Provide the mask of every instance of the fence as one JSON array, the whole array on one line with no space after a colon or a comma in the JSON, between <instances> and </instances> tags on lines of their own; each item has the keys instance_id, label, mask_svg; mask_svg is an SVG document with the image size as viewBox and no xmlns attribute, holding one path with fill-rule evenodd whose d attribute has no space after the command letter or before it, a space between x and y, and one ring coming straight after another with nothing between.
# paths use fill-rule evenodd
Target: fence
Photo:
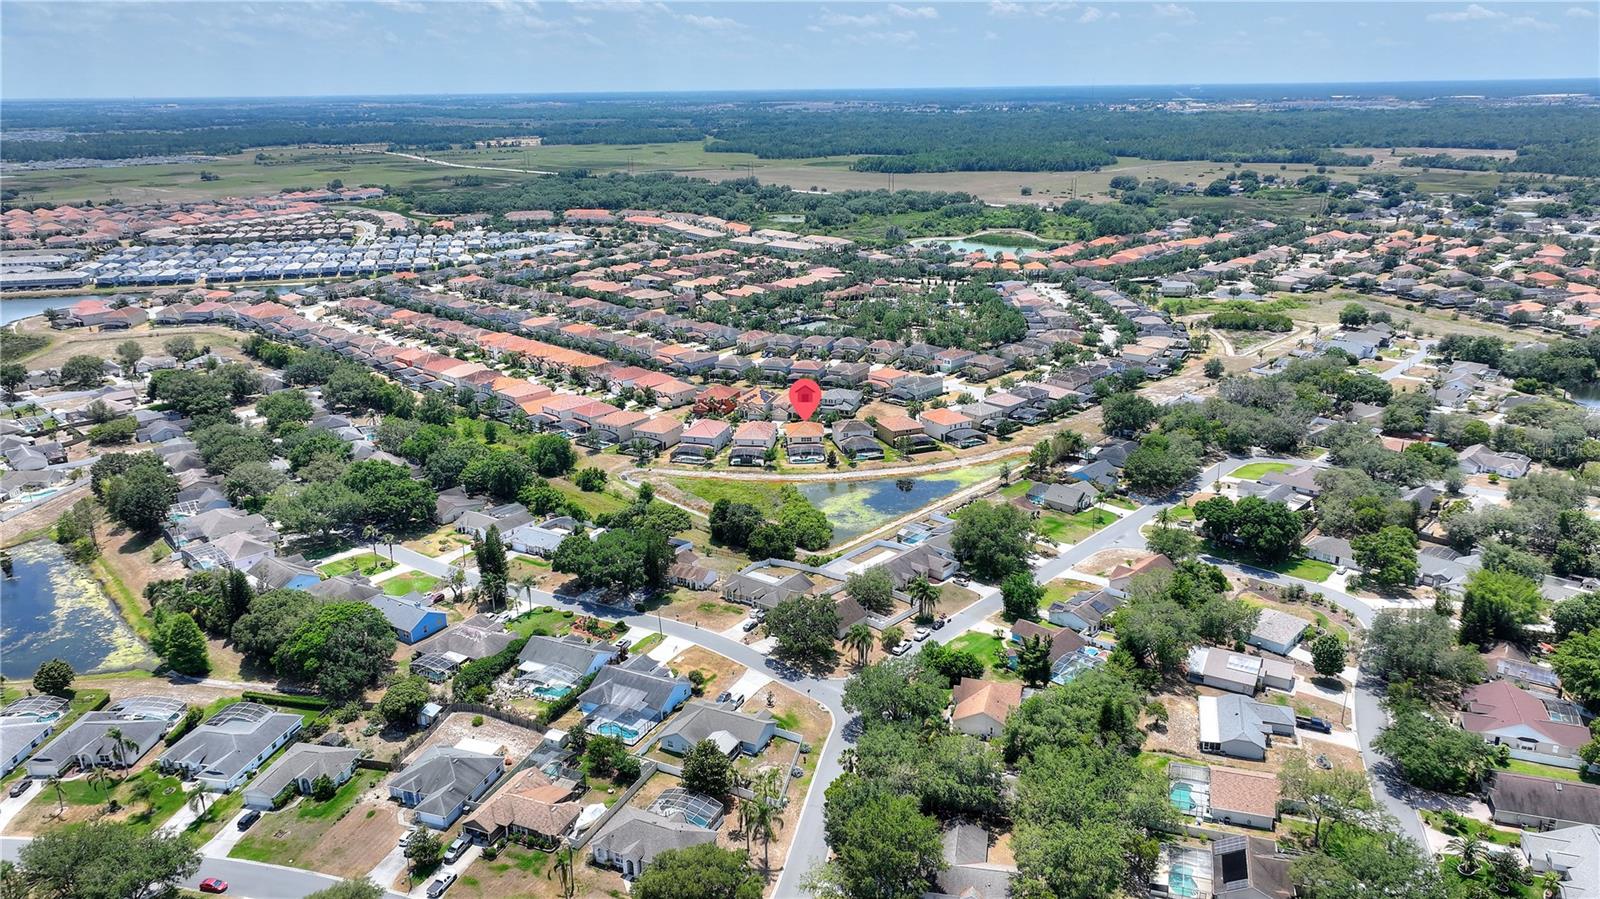
<instances>
[{"instance_id":1,"label":"fence","mask_svg":"<svg viewBox=\"0 0 1600 899\"><path fill-rule=\"evenodd\" d=\"M532 730L544 730L543 726L536 720L523 715L484 704L467 702L453 702L443 706L427 727L408 738L396 753L395 760L403 759L417 749L443 721L453 714L462 713L491 717L510 724Z\"/></svg>"},{"instance_id":2,"label":"fence","mask_svg":"<svg viewBox=\"0 0 1600 899\"><path fill-rule=\"evenodd\" d=\"M632 798L645 784L658 769L659 763L652 760L642 760L639 778L625 790L610 807L585 830L570 841L570 846L574 851L582 849L604 826L607 821L630 802Z\"/></svg>"}]
</instances>

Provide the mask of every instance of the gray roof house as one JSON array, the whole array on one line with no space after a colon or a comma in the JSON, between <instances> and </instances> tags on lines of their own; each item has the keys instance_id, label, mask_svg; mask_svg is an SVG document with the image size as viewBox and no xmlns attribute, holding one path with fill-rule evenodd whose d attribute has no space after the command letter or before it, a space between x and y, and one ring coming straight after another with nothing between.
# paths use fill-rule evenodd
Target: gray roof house
<instances>
[{"instance_id":1,"label":"gray roof house","mask_svg":"<svg viewBox=\"0 0 1600 899\"><path fill-rule=\"evenodd\" d=\"M438 522L442 524L453 523L468 511L480 510L487 505L487 500L481 497L469 497L461 487L455 487L438 493L435 515Z\"/></svg>"},{"instance_id":2,"label":"gray roof house","mask_svg":"<svg viewBox=\"0 0 1600 899\"><path fill-rule=\"evenodd\" d=\"M927 899L1007 899L1012 879L1019 873L1015 866L989 861L990 833L977 824L957 824L944 832L942 840L944 860L947 867L936 876L936 890L923 895Z\"/></svg>"},{"instance_id":3,"label":"gray roof house","mask_svg":"<svg viewBox=\"0 0 1600 899\"><path fill-rule=\"evenodd\" d=\"M1495 452L1482 444L1475 444L1461 451L1457 458L1462 470L1468 474L1491 473L1510 478L1518 478L1526 475L1532 461L1528 456L1513 452Z\"/></svg>"},{"instance_id":4,"label":"gray roof house","mask_svg":"<svg viewBox=\"0 0 1600 899\"><path fill-rule=\"evenodd\" d=\"M1040 494L1037 500L1038 504L1050 509L1072 513L1082 511L1094 505L1099 499L1099 491L1082 480L1071 484L1051 484Z\"/></svg>"},{"instance_id":5,"label":"gray roof house","mask_svg":"<svg viewBox=\"0 0 1600 899\"><path fill-rule=\"evenodd\" d=\"M1541 833L1522 832L1521 847L1535 873L1556 872L1561 879L1559 896L1563 899L1600 899L1600 825L1582 825Z\"/></svg>"},{"instance_id":6,"label":"gray roof house","mask_svg":"<svg viewBox=\"0 0 1600 899\"><path fill-rule=\"evenodd\" d=\"M1065 602L1052 603L1046 614L1051 623L1091 635L1098 632L1102 627L1104 620L1122 604L1123 598L1104 590L1094 591L1081 591Z\"/></svg>"},{"instance_id":7,"label":"gray roof house","mask_svg":"<svg viewBox=\"0 0 1600 899\"><path fill-rule=\"evenodd\" d=\"M30 777L58 776L75 765L81 769L96 767L127 767L134 764L153 748L187 708L181 701L164 697L131 697L115 703L103 710L85 713L27 761L27 772ZM107 736L113 730L118 730L126 743L120 744Z\"/></svg>"},{"instance_id":8,"label":"gray roof house","mask_svg":"<svg viewBox=\"0 0 1600 899\"><path fill-rule=\"evenodd\" d=\"M1295 724L1293 708L1258 702L1238 695L1200 696L1199 701L1200 723L1199 750L1255 761L1264 760L1273 735L1293 737Z\"/></svg>"},{"instance_id":9,"label":"gray roof house","mask_svg":"<svg viewBox=\"0 0 1600 899\"><path fill-rule=\"evenodd\" d=\"M661 734L658 743L663 750L678 755L685 755L695 745L704 740L711 740L723 753L731 756L737 753L758 755L775 735L776 725L767 711L763 710L757 715L746 714L702 701L690 702Z\"/></svg>"},{"instance_id":10,"label":"gray roof house","mask_svg":"<svg viewBox=\"0 0 1600 899\"><path fill-rule=\"evenodd\" d=\"M533 687L542 698L551 699L564 695L581 679L598 671L619 655L620 649L612 643L589 643L579 636L571 635L561 638L533 635L528 640L519 656L519 684Z\"/></svg>"},{"instance_id":11,"label":"gray roof house","mask_svg":"<svg viewBox=\"0 0 1600 899\"><path fill-rule=\"evenodd\" d=\"M0 775L9 774L33 748L43 743L54 730L57 723L68 713L69 705L66 700L47 695L37 695L17 700L0 711Z\"/></svg>"},{"instance_id":12,"label":"gray roof house","mask_svg":"<svg viewBox=\"0 0 1600 899\"><path fill-rule=\"evenodd\" d=\"M1261 610L1256 626L1246 640L1248 644L1282 655L1287 655L1299 641L1301 636L1310 625L1307 620L1276 609L1267 608Z\"/></svg>"},{"instance_id":13,"label":"gray roof house","mask_svg":"<svg viewBox=\"0 0 1600 899\"><path fill-rule=\"evenodd\" d=\"M480 798L504 771L504 761L500 757L446 746L437 746L430 749L391 779L389 783L390 796L416 812L419 823L437 830L447 829L461 816L467 803Z\"/></svg>"},{"instance_id":14,"label":"gray roof house","mask_svg":"<svg viewBox=\"0 0 1600 899\"><path fill-rule=\"evenodd\" d=\"M612 665L602 669L579 699L579 708L589 720L588 732L618 737L631 745L655 723L660 721L688 699L692 691L690 681Z\"/></svg>"},{"instance_id":15,"label":"gray roof house","mask_svg":"<svg viewBox=\"0 0 1600 899\"><path fill-rule=\"evenodd\" d=\"M501 624L486 614L478 614L446 629L437 635L416 646L418 654L436 653L441 654L455 653L468 659L480 659L495 655L511 644L517 638Z\"/></svg>"},{"instance_id":16,"label":"gray roof house","mask_svg":"<svg viewBox=\"0 0 1600 899\"><path fill-rule=\"evenodd\" d=\"M204 788L219 792L227 792L240 784L304 726L301 715L278 712L267 706L248 701L228 706L197 726L161 756L160 765L163 770L181 772L182 776L195 778Z\"/></svg>"},{"instance_id":17,"label":"gray roof house","mask_svg":"<svg viewBox=\"0 0 1600 899\"><path fill-rule=\"evenodd\" d=\"M353 748L301 743L293 746L261 775L251 782L243 792L244 803L248 808L260 810L272 809L276 795L291 786L302 795L312 792L314 781L326 776L335 786L342 785L352 776L360 752Z\"/></svg>"},{"instance_id":18,"label":"gray roof house","mask_svg":"<svg viewBox=\"0 0 1600 899\"><path fill-rule=\"evenodd\" d=\"M663 816L654 812L634 807L626 807L612 817L589 845L595 864L620 869L627 878L637 877L661 853L668 850L682 849L715 842L717 832L687 821L682 811Z\"/></svg>"}]
</instances>

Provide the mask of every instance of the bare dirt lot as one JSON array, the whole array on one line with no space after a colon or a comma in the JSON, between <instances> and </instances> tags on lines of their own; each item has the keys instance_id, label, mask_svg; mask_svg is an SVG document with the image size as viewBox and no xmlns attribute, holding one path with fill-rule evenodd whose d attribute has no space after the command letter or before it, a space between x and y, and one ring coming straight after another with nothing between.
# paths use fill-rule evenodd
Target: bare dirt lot
<instances>
[{"instance_id":1,"label":"bare dirt lot","mask_svg":"<svg viewBox=\"0 0 1600 899\"><path fill-rule=\"evenodd\" d=\"M448 716L405 760L407 765L429 749L438 746L454 746L462 740L468 739L499 744L505 748L507 758L520 759L529 755L542 739L542 734L487 716L482 716L481 725L474 726L475 715L458 712Z\"/></svg>"}]
</instances>

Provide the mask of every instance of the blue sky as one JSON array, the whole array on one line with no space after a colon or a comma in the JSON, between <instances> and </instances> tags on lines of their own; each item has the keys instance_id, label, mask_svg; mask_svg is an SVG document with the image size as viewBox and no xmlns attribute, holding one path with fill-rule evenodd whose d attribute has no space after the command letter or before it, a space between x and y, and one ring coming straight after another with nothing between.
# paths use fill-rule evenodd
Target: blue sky
<instances>
[{"instance_id":1,"label":"blue sky","mask_svg":"<svg viewBox=\"0 0 1600 899\"><path fill-rule=\"evenodd\" d=\"M333 95L1041 85L1256 83L1593 77L1600 72L1600 0L1544 3L1280 2L1269 3L921 2L552 2L409 0L358 2L95 2L6 0L0 20L0 80L7 98Z\"/></svg>"}]
</instances>

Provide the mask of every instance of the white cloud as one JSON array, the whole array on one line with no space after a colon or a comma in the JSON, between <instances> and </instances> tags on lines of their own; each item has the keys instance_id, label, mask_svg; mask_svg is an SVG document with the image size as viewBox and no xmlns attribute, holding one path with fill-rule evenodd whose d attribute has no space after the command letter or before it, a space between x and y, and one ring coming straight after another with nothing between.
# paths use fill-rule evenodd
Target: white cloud
<instances>
[{"instance_id":1,"label":"white cloud","mask_svg":"<svg viewBox=\"0 0 1600 899\"><path fill-rule=\"evenodd\" d=\"M1152 11L1156 17L1175 21L1186 24L1193 23L1197 17L1193 10L1188 7L1175 3L1158 3L1153 6Z\"/></svg>"},{"instance_id":2,"label":"white cloud","mask_svg":"<svg viewBox=\"0 0 1600 899\"><path fill-rule=\"evenodd\" d=\"M1510 27L1525 28L1542 31L1551 31L1556 30L1556 26L1552 24L1532 16L1519 16L1511 19L1509 23Z\"/></svg>"},{"instance_id":3,"label":"white cloud","mask_svg":"<svg viewBox=\"0 0 1600 899\"><path fill-rule=\"evenodd\" d=\"M1447 22L1483 21L1503 18L1504 14L1486 8L1478 4L1474 3L1461 10L1446 12L1431 13L1426 17L1428 21Z\"/></svg>"},{"instance_id":4,"label":"white cloud","mask_svg":"<svg viewBox=\"0 0 1600 899\"><path fill-rule=\"evenodd\" d=\"M1565 15L1569 17L1594 19L1596 15L1594 11L1585 7L1571 7L1566 10Z\"/></svg>"},{"instance_id":5,"label":"white cloud","mask_svg":"<svg viewBox=\"0 0 1600 899\"><path fill-rule=\"evenodd\" d=\"M734 19L710 15L683 14L680 18L686 23L697 28L714 31L725 31L741 29L743 25Z\"/></svg>"},{"instance_id":6,"label":"white cloud","mask_svg":"<svg viewBox=\"0 0 1600 899\"><path fill-rule=\"evenodd\" d=\"M858 45L887 44L902 46L913 44L917 41L918 35L913 29L902 31L871 31L850 33L841 36L841 42Z\"/></svg>"},{"instance_id":7,"label":"white cloud","mask_svg":"<svg viewBox=\"0 0 1600 899\"><path fill-rule=\"evenodd\" d=\"M1074 2L1011 2L1011 0L991 0L988 11L992 16L1012 18L1025 16L1055 18L1075 10L1078 5Z\"/></svg>"},{"instance_id":8,"label":"white cloud","mask_svg":"<svg viewBox=\"0 0 1600 899\"><path fill-rule=\"evenodd\" d=\"M938 10L931 6L907 7L896 3L888 5L888 11L894 16L899 18L932 20L940 18Z\"/></svg>"},{"instance_id":9,"label":"white cloud","mask_svg":"<svg viewBox=\"0 0 1600 899\"><path fill-rule=\"evenodd\" d=\"M1105 15L1098 7L1090 6L1085 8L1079 16L1077 21L1082 24L1088 24L1102 19Z\"/></svg>"},{"instance_id":10,"label":"white cloud","mask_svg":"<svg viewBox=\"0 0 1600 899\"><path fill-rule=\"evenodd\" d=\"M884 25L887 21L885 16L878 14L870 14L858 15L847 13L834 12L825 8L819 16L820 23L826 26L834 28L864 28Z\"/></svg>"}]
</instances>

